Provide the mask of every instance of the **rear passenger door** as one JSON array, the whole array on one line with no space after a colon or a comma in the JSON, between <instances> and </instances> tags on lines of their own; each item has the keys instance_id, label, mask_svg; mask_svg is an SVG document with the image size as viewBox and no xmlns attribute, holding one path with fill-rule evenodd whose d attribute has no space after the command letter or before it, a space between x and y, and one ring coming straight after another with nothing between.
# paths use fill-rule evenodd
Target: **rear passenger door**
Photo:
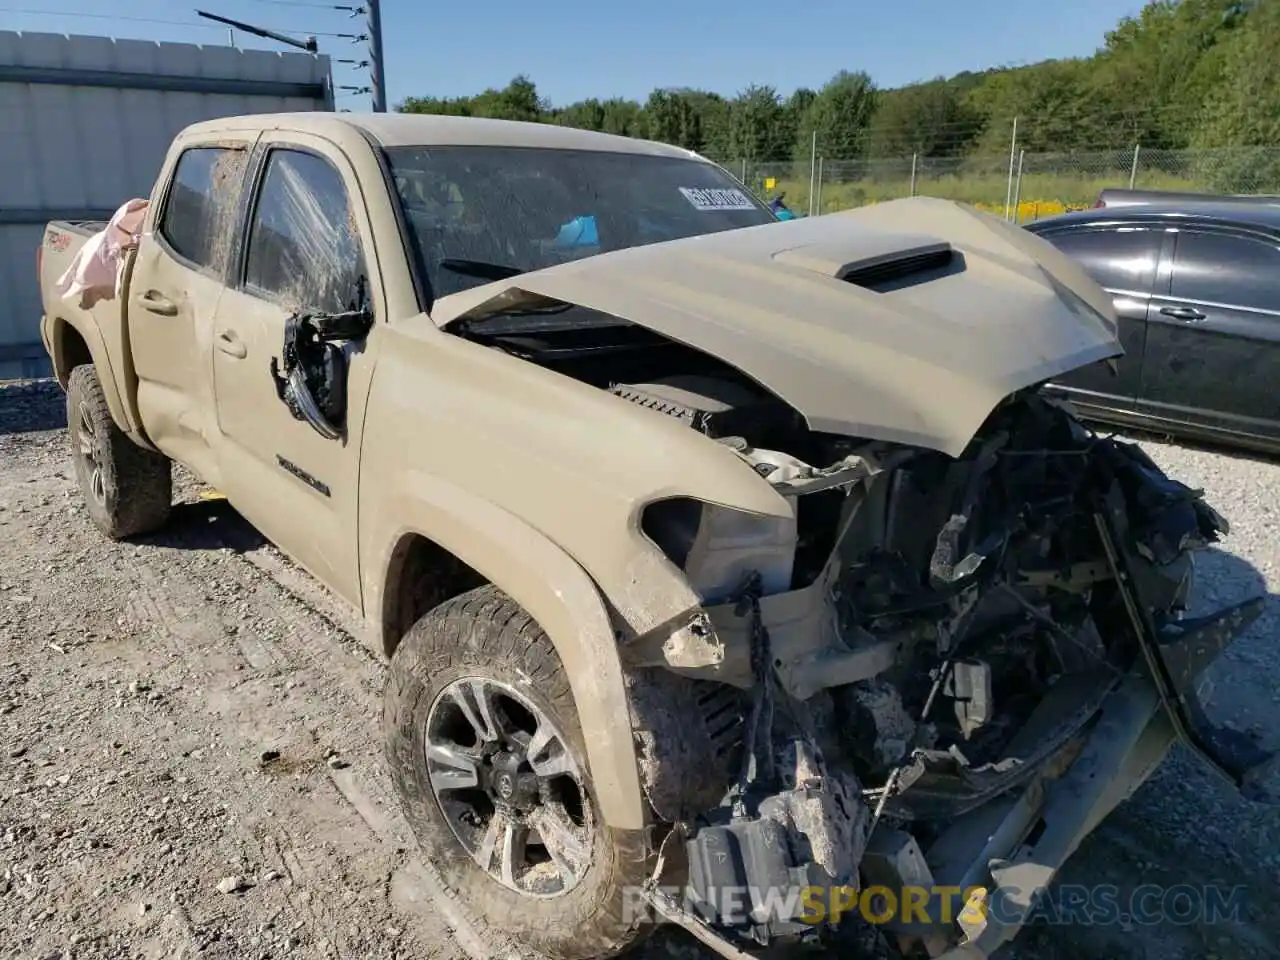
<instances>
[{"instance_id":1,"label":"rear passenger door","mask_svg":"<svg viewBox=\"0 0 1280 960\"><path fill-rule=\"evenodd\" d=\"M1280 240L1265 234L1227 228L1201 227L1177 230L1169 287L1153 300L1147 346L1142 372L1141 407L1153 416L1247 434L1276 436L1280 431L1280 255Z\"/></svg>"},{"instance_id":2,"label":"rear passenger door","mask_svg":"<svg viewBox=\"0 0 1280 960\"><path fill-rule=\"evenodd\" d=\"M213 319L225 284L231 226L235 223L252 139L242 141L177 143L161 176L166 185L155 202L130 277L127 317L134 371L138 379L139 410L148 436L162 451L209 477L216 477L211 451L213 396L209 365Z\"/></svg>"},{"instance_id":3,"label":"rear passenger door","mask_svg":"<svg viewBox=\"0 0 1280 960\"><path fill-rule=\"evenodd\" d=\"M1116 360L1117 374L1112 374L1108 364L1098 363L1072 372L1054 381L1055 385L1066 389L1074 400L1085 405L1092 404L1123 410L1131 409L1139 392L1147 329L1148 312L1165 235L1162 228L1154 224L1088 224L1042 233L1043 237L1074 259L1111 295L1118 318L1118 336L1125 354Z\"/></svg>"}]
</instances>

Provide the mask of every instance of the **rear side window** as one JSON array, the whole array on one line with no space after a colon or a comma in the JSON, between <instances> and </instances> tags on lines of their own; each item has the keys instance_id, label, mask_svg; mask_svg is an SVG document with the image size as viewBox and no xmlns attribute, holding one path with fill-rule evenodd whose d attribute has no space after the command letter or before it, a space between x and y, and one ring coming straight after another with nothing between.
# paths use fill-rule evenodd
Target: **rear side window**
<instances>
[{"instance_id":1,"label":"rear side window","mask_svg":"<svg viewBox=\"0 0 1280 960\"><path fill-rule=\"evenodd\" d=\"M1203 232L1181 232L1178 237L1172 276L1171 295L1179 298L1280 312L1280 245L1255 238Z\"/></svg>"},{"instance_id":2,"label":"rear side window","mask_svg":"<svg viewBox=\"0 0 1280 960\"><path fill-rule=\"evenodd\" d=\"M245 277L246 287L297 311L336 313L363 305L365 267L345 185L338 170L322 157L298 150L276 149L270 152L250 228Z\"/></svg>"},{"instance_id":3,"label":"rear side window","mask_svg":"<svg viewBox=\"0 0 1280 960\"><path fill-rule=\"evenodd\" d=\"M1045 239L1079 262L1097 283L1108 289L1150 293L1154 283L1157 259L1163 235L1162 231L1144 227L1102 227L1081 229L1045 235Z\"/></svg>"},{"instance_id":4,"label":"rear side window","mask_svg":"<svg viewBox=\"0 0 1280 960\"><path fill-rule=\"evenodd\" d=\"M240 198L246 154L245 150L226 147L198 147L185 150L179 158L159 228L164 239L179 256L199 267L221 271L225 264L228 232Z\"/></svg>"}]
</instances>

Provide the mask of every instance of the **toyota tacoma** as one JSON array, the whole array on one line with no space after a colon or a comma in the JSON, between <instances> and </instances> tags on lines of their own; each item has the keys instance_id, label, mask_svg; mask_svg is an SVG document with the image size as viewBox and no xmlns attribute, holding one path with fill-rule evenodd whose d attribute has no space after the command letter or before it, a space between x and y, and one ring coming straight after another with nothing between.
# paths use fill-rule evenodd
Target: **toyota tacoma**
<instances>
[{"instance_id":1,"label":"toyota tacoma","mask_svg":"<svg viewBox=\"0 0 1280 960\"><path fill-rule=\"evenodd\" d=\"M110 538L140 537L167 522L175 462L216 488L263 534L363 616L369 642L390 660L383 721L389 770L405 814L438 878L478 921L542 955L577 960L615 956L660 923L677 923L728 958L782 943L824 941L875 918L872 941L905 955L983 958L1013 936L1082 839L1149 775L1177 739L1251 795L1269 758L1208 718L1198 695L1202 670L1260 613L1260 597L1196 619L1184 614L1197 551L1218 540L1227 524L1192 488L1164 475L1137 445L1093 433L1039 387L1059 374L1120 355L1109 297L1050 243L966 206L922 197L785 223L714 162L676 147L553 126L465 118L311 113L218 119L188 127L173 141L151 197L130 201L119 224L49 223L40 251L44 342L66 395L70 450L91 519Z\"/></svg>"}]
</instances>

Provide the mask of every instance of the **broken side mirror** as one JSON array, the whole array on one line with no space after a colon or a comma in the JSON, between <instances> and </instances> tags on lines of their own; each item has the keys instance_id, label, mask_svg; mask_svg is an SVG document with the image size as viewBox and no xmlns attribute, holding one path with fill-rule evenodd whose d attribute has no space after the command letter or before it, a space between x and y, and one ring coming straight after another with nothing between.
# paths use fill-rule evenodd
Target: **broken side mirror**
<instances>
[{"instance_id":1,"label":"broken side mirror","mask_svg":"<svg viewBox=\"0 0 1280 960\"><path fill-rule=\"evenodd\" d=\"M363 304L354 309L334 314L292 314L286 322L282 365L272 358L271 370L279 397L296 419L306 422L325 439L338 440L344 436L347 398L347 350L367 337L374 320L372 309ZM362 292L357 302L368 300Z\"/></svg>"}]
</instances>

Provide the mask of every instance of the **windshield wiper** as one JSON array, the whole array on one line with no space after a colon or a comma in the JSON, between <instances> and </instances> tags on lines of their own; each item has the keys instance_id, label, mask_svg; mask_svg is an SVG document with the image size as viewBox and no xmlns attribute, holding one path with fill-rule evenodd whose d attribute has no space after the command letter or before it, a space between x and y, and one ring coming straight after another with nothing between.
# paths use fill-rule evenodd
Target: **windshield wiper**
<instances>
[{"instance_id":1,"label":"windshield wiper","mask_svg":"<svg viewBox=\"0 0 1280 960\"><path fill-rule=\"evenodd\" d=\"M444 258L439 261L439 267L454 273L490 280L498 280L511 278L526 272L523 268L477 260L461 258Z\"/></svg>"}]
</instances>

